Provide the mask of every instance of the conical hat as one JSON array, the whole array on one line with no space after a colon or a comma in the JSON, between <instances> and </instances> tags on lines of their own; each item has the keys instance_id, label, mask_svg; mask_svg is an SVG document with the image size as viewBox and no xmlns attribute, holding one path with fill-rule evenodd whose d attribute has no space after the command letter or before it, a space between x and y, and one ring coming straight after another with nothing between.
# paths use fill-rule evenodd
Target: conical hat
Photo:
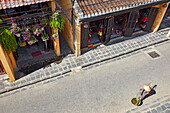
<instances>
[{"instance_id":1,"label":"conical hat","mask_svg":"<svg viewBox=\"0 0 170 113\"><path fill-rule=\"evenodd\" d=\"M144 85L144 89L149 92L151 91L151 89L148 85Z\"/></svg>"}]
</instances>

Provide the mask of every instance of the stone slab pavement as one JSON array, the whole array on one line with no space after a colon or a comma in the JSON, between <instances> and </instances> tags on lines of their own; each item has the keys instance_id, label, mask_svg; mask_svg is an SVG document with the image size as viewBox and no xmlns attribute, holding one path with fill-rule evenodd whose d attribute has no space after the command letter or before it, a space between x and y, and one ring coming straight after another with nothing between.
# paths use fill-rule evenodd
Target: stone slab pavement
<instances>
[{"instance_id":1,"label":"stone slab pavement","mask_svg":"<svg viewBox=\"0 0 170 113\"><path fill-rule=\"evenodd\" d=\"M51 81L62 78L65 76L69 76L70 71L78 71L82 68L92 68L94 63L96 67L99 63L106 61L105 63L110 62L112 58L114 60L118 60L122 58L125 58L129 56L145 50L154 45L159 43L164 42L169 40L169 37L167 35L170 29L170 26L169 28L163 29L155 33L149 33L145 35L129 40L128 40L122 42L107 46L103 45L100 46L95 49L89 51L82 55L78 57L77 57L72 54L69 55L63 58L62 62L59 65L57 62L51 63L51 64L32 73L20 79L13 82L9 82L8 80L1 82L0 93L1 94L17 89L27 86L37 83L39 83L37 85L45 84ZM4 97L2 96L0 96L0 97Z\"/></svg>"},{"instance_id":2,"label":"stone slab pavement","mask_svg":"<svg viewBox=\"0 0 170 113\"><path fill-rule=\"evenodd\" d=\"M126 113L170 113L170 95L165 95L167 96L164 96L160 98L158 98L150 103L145 104L141 106L139 106L133 109L127 111Z\"/></svg>"}]
</instances>

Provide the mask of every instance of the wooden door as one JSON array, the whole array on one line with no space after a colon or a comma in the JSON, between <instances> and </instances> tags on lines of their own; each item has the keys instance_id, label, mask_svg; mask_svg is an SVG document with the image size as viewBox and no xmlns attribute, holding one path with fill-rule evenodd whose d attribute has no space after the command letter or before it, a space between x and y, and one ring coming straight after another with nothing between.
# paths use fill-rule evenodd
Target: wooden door
<instances>
[{"instance_id":1,"label":"wooden door","mask_svg":"<svg viewBox=\"0 0 170 113\"><path fill-rule=\"evenodd\" d=\"M89 33L89 23L85 23L87 24L82 24L81 27L81 48L85 48L88 47L88 43Z\"/></svg>"},{"instance_id":2,"label":"wooden door","mask_svg":"<svg viewBox=\"0 0 170 113\"><path fill-rule=\"evenodd\" d=\"M151 32L151 29L153 25L155 19L158 13L159 9L160 8L152 7L149 14L148 18L146 22L146 28L145 26L144 31L149 32Z\"/></svg>"},{"instance_id":3,"label":"wooden door","mask_svg":"<svg viewBox=\"0 0 170 113\"><path fill-rule=\"evenodd\" d=\"M0 75L5 74L6 73L4 68L0 60Z\"/></svg>"},{"instance_id":4,"label":"wooden door","mask_svg":"<svg viewBox=\"0 0 170 113\"><path fill-rule=\"evenodd\" d=\"M124 34L124 35L128 37L132 36L134 30L136 25L136 22L138 18L138 13L140 12L136 11L131 11L133 12L130 12L127 24Z\"/></svg>"},{"instance_id":5,"label":"wooden door","mask_svg":"<svg viewBox=\"0 0 170 113\"><path fill-rule=\"evenodd\" d=\"M113 28L114 18L115 17L111 17L111 18L106 19L104 23L104 32L105 40L104 41L106 45L109 41L110 41L112 28ZM107 26L106 27L106 25L107 25Z\"/></svg>"}]
</instances>

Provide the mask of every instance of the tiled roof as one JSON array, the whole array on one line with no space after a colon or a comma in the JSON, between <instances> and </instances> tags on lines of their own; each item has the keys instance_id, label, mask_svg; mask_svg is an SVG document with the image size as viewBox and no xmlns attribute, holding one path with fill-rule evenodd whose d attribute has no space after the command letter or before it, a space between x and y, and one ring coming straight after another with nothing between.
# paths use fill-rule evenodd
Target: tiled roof
<instances>
[{"instance_id":1,"label":"tiled roof","mask_svg":"<svg viewBox=\"0 0 170 113\"><path fill-rule=\"evenodd\" d=\"M137 7L143 5L149 4L155 2L162 1L166 1L164 0L75 0L75 3L74 8L76 12L80 18L80 19L83 18L88 18L100 15L104 15L105 14L114 12L124 10L131 8Z\"/></svg>"},{"instance_id":2,"label":"tiled roof","mask_svg":"<svg viewBox=\"0 0 170 113\"><path fill-rule=\"evenodd\" d=\"M37 4L38 3L49 1L52 1L50 0L0 0L0 11L1 9L12 8L17 7L25 5Z\"/></svg>"}]
</instances>

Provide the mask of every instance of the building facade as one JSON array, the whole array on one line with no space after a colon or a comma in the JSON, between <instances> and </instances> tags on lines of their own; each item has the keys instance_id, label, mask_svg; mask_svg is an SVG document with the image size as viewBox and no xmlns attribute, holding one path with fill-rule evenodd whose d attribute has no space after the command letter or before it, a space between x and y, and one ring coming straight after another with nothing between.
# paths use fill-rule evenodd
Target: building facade
<instances>
[{"instance_id":1,"label":"building facade","mask_svg":"<svg viewBox=\"0 0 170 113\"><path fill-rule=\"evenodd\" d=\"M87 49L97 46L101 44L107 44L114 40L122 38L127 39L134 35L135 34L145 32L156 32L158 29L166 11L168 7L168 4L169 0L130 0L126 1L122 0L106 0L102 2L98 0L92 0L94 1L89 0L83 1L85 0L76 0L74 1L74 5L73 7L75 12L74 17L75 15L75 51L76 55L81 55L81 51Z\"/></svg>"}]
</instances>

